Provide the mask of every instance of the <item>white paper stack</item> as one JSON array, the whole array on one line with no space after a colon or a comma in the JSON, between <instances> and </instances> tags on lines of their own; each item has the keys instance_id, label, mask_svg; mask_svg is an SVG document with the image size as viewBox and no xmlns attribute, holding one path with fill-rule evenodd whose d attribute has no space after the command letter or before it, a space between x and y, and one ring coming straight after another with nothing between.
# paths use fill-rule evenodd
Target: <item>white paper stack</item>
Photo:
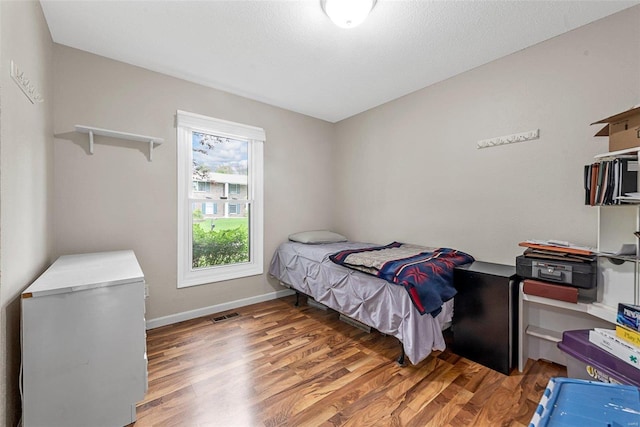
<instances>
[{"instance_id":1,"label":"white paper stack","mask_svg":"<svg viewBox=\"0 0 640 427\"><path fill-rule=\"evenodd\" d=\"M616 336L615 330L596 328L589 332L589 341L599 347L629 364L639 369L640 369L640 349L625 341Z\"/></svg>"}]
</instances>

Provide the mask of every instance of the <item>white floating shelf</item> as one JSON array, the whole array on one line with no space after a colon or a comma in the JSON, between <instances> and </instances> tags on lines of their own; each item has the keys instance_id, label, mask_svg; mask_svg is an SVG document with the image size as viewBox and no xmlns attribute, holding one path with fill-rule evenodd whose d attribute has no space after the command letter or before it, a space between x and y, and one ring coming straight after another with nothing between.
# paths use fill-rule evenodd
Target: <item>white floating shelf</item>
<instances>
[{"instance_id":1,"label":"white floating shelf","mask_svg":"<svg viewBox=\"0 0 640 427\"><path fill-rule=\"evenodd\" d=\"M156 137L135 134L105 129L98 128L90 126L79 125L75 125L75 131L89 134L89 153L93 155L94 135L106 136L107 137L122 139L141 142L145 142L149 144L149 161L153 161L153 150L155 146L163 143L165 139Z\"/></svg>"}]
</instances>

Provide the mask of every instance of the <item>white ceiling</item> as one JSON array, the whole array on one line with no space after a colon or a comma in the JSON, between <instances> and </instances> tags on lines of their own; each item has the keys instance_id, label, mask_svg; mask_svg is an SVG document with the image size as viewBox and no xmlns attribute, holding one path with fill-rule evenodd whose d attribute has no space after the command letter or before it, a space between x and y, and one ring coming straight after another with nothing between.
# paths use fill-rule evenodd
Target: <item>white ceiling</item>
<instances>
[{"instance_id":1,"label":"white ceiling","mask_svg":"<svg viewBox=\"0 0 640 427\"><path fill-rule=\"evenodd\" d=\"M515 1L433 1L379 0L367 20L355 29L342 29L334 25L322 11L319 0L192 1L40 0L54 42L232 93L332 122L338 121L632 6L640 1Z\"/></svg>"}]
</instances>

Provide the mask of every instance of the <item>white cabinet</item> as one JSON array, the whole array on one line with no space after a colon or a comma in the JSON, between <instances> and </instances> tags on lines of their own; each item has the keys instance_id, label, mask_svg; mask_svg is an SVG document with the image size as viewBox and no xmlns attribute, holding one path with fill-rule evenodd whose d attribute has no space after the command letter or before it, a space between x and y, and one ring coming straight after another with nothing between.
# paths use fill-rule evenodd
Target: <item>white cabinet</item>
<instances>
[{"instance_id":1,"label":"white cabinet","mask_svg":"<svg viewBox=\"0 0 640 427\"><path fill-rule=\"evenodd\" d=\"M518 368L521 372L528 358L535 359L547 359L566 366L566 357L557 347L557 342L561 341L563 331L599 327L613 329L618 303L623 302L640 304L640 257L630 256L598 257L597 279L598 293L597 302L575 304L524 294L520 284L519 301L519 355ZM624 243L636 246L636 254L640 254L640 241L633 233L640 230L640 204L635 204L624 205L600 206L593 209L598 209L598 237L597 248L598 252L617 253ZM615 152L599 156L598 158L616 156Z\"/></svg>"},{"instance_id":2,"label":"white cabinet","mask_svg":"<svg viewBox=\"0 0 640 427\"><path fill-rule=\"evenodd\" d=\"M147 368L144 311L144 277L133 251L119 251L65 256L61 257L30 286L22 293L22 381L23 423L25 427L37 426L56 427L90 426L95 427L128 425L136 420L136 403L143 399L147 386Z\"/></svg>"}]
</instances>

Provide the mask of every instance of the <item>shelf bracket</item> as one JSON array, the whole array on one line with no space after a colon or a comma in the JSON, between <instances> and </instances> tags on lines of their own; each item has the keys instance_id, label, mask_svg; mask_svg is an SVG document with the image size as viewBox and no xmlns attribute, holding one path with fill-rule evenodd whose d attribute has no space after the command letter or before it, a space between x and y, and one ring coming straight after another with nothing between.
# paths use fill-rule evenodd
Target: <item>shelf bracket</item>
<instances>
[{"instance_id":1,"label":"shelf bracket","mask_svg":"<svg viewBox=\"0 0 640 427\"><path fill-rule=\"evenodd\" d=\"M94 135L92 130L90 130L89 133L89 152L92 156L94 153Z\"/></svg>"}]
</instances>

